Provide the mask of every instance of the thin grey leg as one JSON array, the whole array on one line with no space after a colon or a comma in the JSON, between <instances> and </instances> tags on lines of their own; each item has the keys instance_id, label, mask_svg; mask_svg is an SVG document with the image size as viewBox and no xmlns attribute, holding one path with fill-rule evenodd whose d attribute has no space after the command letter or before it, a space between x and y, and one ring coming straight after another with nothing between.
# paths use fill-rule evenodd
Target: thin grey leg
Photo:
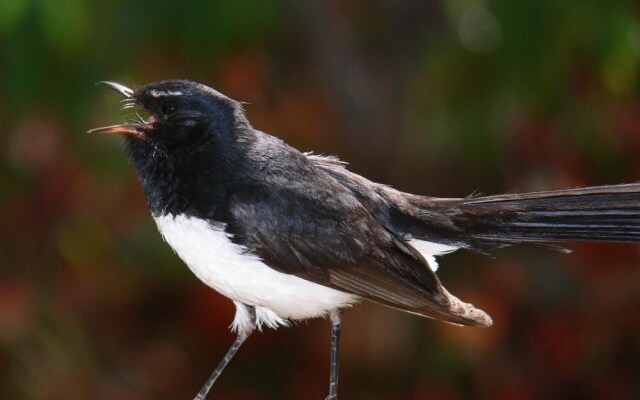
<instances>
[{"instance_id":1,"label":"thin grey leg","mask_svg":"<svg viewBox=\"0 0 640 400\"><path fill-rule=\"evenodd\" d=\"M326 400L337 400L338 379L339 371L339 358L340 344L341 322L341 312L339 311L331 313L332 331L331 365L330 372L330 383L329 394L326 398Z\"/></svg>"},{"instance_id":2,"label":"thin grey leg","mask_svg":"<svg viewBox=\"0 0 640 400\"><path fill-rule=\"evenodd\" d=\"M253 331L253 329L248 332L239 333L234 342L218 365L197 395L194 400L204 400L213 385L240 347ZM255 311L252 307L250 311L253 315L255 321Z\"/></svg>"}]
</instances>

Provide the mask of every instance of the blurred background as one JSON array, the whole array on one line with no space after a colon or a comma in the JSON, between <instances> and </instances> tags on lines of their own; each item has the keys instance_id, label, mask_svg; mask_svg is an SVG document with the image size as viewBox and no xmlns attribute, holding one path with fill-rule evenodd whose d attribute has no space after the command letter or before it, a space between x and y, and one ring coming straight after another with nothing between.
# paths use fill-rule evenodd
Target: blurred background
<instances>
[{"instance_id":1,"label":"blurred background","mask_svg":"<svg viewBox=\"0 0 640 400\"><path fill-rule=\"evenodd\" d=\"M86 135L86 129L122 122L117 95L93 84L102 79L130 85L171 78L187 78L207 84L236 99L250 102L245 108L255 127L279 136L301 150L336 155L349 162L352 170L405 191L436 196L460 196L639 181L640 177L640 23L638 3L627 1L570 0L492 1L470 0L248 1L0 0L0 399L190 399L198 391L234 338L227 328L234 315L233 304L200 283L162 241L147 210L135 173L123 154L119 137ZM640 245L571 245L572 255L523 246L483 255L460 251L441 260L440 278L452 292L491 313L496 325L489 329L457 328L367 303L347 312L344 318L340 399L640 399ZM323 399L328 389L330 323L316 320L252 336L212 390L212 399Z\"/></svg>"}]
</instances>

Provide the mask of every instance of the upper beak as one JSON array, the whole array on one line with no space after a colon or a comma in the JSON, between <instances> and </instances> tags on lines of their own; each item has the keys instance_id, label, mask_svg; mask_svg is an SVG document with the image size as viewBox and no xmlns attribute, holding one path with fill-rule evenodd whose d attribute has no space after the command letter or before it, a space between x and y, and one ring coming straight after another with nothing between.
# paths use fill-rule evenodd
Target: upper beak
<instances>
[{"instance_id":1,"label":"upper beak","mask_svg":"<svg viewBox=\"0 0 640 400\"><path fill-rule=\"evenodd\" d=\"M127 98L132 98L134 91L131 89L125 86L115 82L107 81L100 81L95 84L105 86L121 94Z\"/></svg>"},{"instance_id":2,"label":"upper beak","mask_svg":"<svg viewBox=\"0 0 640 400\"><path fill-rule=\"evenodd\" d=\"M142 133L138 126L129 124L121 124L119 125L115 125L91 129L87 133L116 133L137 136L141 136ZM95 84L105 86L119 93L128 99L132 99L134 92L132 89L118 83L109 81L100 81Z\"/></svg>"}]
</instances>

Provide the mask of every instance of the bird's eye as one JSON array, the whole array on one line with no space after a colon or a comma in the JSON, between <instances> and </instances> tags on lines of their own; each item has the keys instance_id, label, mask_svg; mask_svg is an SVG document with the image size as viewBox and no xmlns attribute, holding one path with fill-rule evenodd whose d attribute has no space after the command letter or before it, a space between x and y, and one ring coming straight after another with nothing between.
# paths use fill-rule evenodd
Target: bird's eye
<instances>
[{"instance_id":1,"label":"bird's eye","mask_svg":"<svg viewBox=\"0 0 640 400\"><path fill-rule=\"evenodd\" d=\"M162 105L161 110L163 114L167 115L171 114L176 111L178 107L176 102L171 100L167 100L169 101L165 101Z\"/></svg>"}]
</instances>

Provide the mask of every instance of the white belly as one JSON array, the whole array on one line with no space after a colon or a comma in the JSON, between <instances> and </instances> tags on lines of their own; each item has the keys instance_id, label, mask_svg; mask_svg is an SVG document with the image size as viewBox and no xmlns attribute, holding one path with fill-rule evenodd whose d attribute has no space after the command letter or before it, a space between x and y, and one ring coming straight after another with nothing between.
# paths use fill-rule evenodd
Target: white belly
<instances>
[{"instance_id":1,"label":"white belly","mask_svg":"<svg viewBox=\"0 0 640 400\"><path fill-rule=\"evenodd\" d=\"M204 220L183 215L167 215L154 218L163 237L200 280L223 295L238 303L256 306L257 323L275 327L287 323L282 318L303 319L323 316L341 307L349 306L358 300L358 296L342 292L304 280L293 275L281 273L270 268L256 256L246 252L246 248L232 242L222 226L213 226ZM243 329L243 324L249 323L239 306L233 326L236 330Z\"/></svg>"}]
</instances>

